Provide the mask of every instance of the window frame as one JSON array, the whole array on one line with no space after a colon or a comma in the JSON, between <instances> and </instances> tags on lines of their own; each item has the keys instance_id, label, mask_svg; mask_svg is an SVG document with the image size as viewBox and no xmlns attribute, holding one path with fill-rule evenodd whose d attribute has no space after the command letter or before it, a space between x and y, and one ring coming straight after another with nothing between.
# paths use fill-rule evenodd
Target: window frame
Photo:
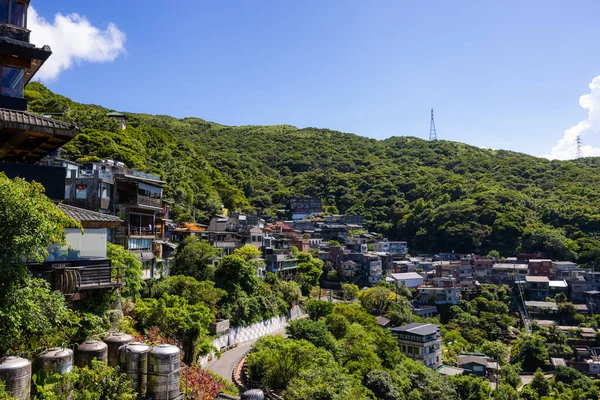
<instances>
[{"instance_id":1,"label":"window frame","mask_svg":"<svg viewBox=\"0 0 600 400\"><path fill-rule=\"evenodd\" d=\"M8 4L7 11L8 13L6 22L4 22L0 21L0 23L4 23L9 25L14 26L25 29L27 29L27 19L29 2L22 0L8 0ZM12 3L15 2L22 4L24 6L23 19L23 26L13 24L12 21Z\"/></svg>"},{"instance_id":2,"label":"window frame","mask_svg":"<svg viewBox=\"0 0 600 400\"><path fill-rule=\"evenodd\" d=\"M20 98L20 99L24 98L25 78L25 68L13 66L11 65L7 65L3 63L0 63L0 97ZM4 89L3 80L3 76L4 68L9 68L22 71L23 75L23 79L21 91L21 96L13 96L2 94L2 93Z\"/></svg>"}]
</instances>

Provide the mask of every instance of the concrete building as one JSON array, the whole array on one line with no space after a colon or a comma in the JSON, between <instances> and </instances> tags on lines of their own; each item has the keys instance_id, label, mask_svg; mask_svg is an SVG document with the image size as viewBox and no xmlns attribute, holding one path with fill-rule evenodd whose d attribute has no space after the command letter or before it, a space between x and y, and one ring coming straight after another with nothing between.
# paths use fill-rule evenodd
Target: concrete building
<instances>
[{"instance_id":1,"label":"concrete building","mask_svg":"<svg viewBox=\"0 0 600 400\"><path fill-rule=\"evenodd\" d=\"M419 274L415 272L409 272L405 273L398 273L390 274L389 276L392 280L392 282L398 286L403 283L409 288L416 288L424 282L424 278Z\"/></svg>"},{"instance_id":2,"label":"concrete building","mask_svg":"<svg viewBox=\"0 0 600 400\"><path fill-rule=\"evenodd\" d=\"M442 361L442 340L439 326L432 324L411 323L406 325L389 329L397 339L401 352L411 359L421 361L429 368L435 369L441 365Z\"/></svg>"},{"instance_id":3,"label":"concrete building","mask_svg":"<svg viewBox=\"0 0 600 400\"><path fill-rule=\"evenodd\" d=\"M461 287L442 287L427 285L422 285L417 288L419 298L418 299L420 305L433 305L450 304L455 305L459 303L461 299Z\"/></svg>"},{"instance_id":4,"label":"concrete building","mask_svg":"<svg viewBox=\"0 0 600 400\"><path fill-rule=\"evenodd\" d=\"M552 260L548 259L530 259L528 263L528 275L535 276L543 276L550 277L552 272L553 265Z\"/></svg>"},{"instance_id":5,"label":"concrete building","mask_svg":"<svg viewBox=\"0 0 600 400\"><path fill-rule=\"evenodd\" d=\"M540 300L545 298L549 296L549 280L547 276L525 276L525 290L526 298L530 300Z\"/></svg>"}]
</instances>

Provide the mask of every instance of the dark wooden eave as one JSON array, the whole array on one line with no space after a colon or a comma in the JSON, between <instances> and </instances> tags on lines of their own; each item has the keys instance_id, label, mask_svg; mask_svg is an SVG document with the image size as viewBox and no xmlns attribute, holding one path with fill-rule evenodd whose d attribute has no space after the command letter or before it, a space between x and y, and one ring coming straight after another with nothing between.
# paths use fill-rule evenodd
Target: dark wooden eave
<instances>
[{"instance_id":1,"label":"dark wooden eave","mask_svg":"<svg viewBox=\"0 0 600 400\"><path fill-rule=\"evenodd\" d=\"M123 221L119 217L76 207L62 203L58 204L58 206L66 215L74 220L79 221L84 229L87 228L91 229L98 228L117 228Z\"/></svg>"},{"instance_id":2,"label":"dark wooden eave","mask_svg":"<svg viewBox=\"0 0 600 400\"><path fill-rule=\"evenodd\" d=\"M80 131L73 123L67 123L38 115L25 111L20 111L8 109L0 109L0 161L35 163L45 156L67 143Z\"/></svg>"}]
</instances>

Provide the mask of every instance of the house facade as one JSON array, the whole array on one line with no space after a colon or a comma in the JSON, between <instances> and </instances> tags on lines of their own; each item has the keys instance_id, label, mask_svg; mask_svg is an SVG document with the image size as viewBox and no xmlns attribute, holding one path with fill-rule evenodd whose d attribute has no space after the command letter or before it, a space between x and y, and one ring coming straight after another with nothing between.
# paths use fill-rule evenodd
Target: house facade
<instances>
[{"instance_id":1,"label":"house facade","mask_svg":"<svg viewBox=\"0 0 600 400\"><path fill-rule=\"evenodd\" d=\"M391 333L397 339L401 352L411 359L420 361L430 368L435 369L441 365L442 361L442 340L439 326L431 324L413 323L390 329Z\"/></svg>"}]
</instances>

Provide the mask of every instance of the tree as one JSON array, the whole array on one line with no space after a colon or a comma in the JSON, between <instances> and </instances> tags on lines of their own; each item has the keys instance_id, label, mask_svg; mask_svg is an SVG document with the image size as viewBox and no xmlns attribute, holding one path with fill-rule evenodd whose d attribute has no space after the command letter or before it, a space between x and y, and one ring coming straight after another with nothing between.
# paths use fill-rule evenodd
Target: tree
<instances>
[{"instance_id":1,"label":"tree","mask_svg":"<svg viewBox=\"0 0 600 400\"><path fill-rule=\"evenodd\" d=\"M65 227L81 227L80 223L69 218L45 195L43 186L36 182L31 183L19 178L12 180L6 177L4 173L0 172L0 227L0 242L3 250L0 255L0 309L2 304L2 295L10 293L9 286L14 285L20 285L26 274L26 269L22 260L41 262L48 256L48 248L53 245L60 245L65 244Z\"/></svg>"},{"instance_id":2,"label":"tree","mask_svg":"<svg viewBox=\"0 0 600 400\"><path fill-rule=\"evenodd\" d=\"M110 243L107 243L107 255L114 267L120 267L124 268L125 286L123 294L133 297L134 299L138 298L143 285L143 270L142 263L138 261L135 254L126 250L121 246Z\"/></svg>"},{"instance_id":3,"label":"tree","mask_svg":"<svg viewBox=\"0 0 600 400\"><path fill-rule=\"evenodd\" d=\"M384 370L373 370L366 375L365 382L365 386L373 392L378 399L387 400L398 400L402 398L389 373Z\"/></svg>"},{"instance_id":4,"label":"tree","mask_svg":"<svg viewBox=\"0 0 600 400\"><path fill-rule=\"evenodd\" d=\"M222 258L217 267L216 272L217 283L219 287L223 288L229 293L233 292L239 288L251 296L257 290L259 282L255 268L241 257L237 255L230 255Z\"/></svg>"},{"instance_id":5,"label":"tree","mask_svg":"<svg viewBox=\"0 0 600 400\"><path fill-rule=\"evenodd\" d=\"M195 236L188 236L177 249L174 266L171 269L171 275L180 275L191 276L199 281L210 280L214 279L215 269L213 263L213 259L220 254L220 250L213 247L207 241L201 240Z\"/></svg>"},{"instance_id":6,"label":"tree","mask_svg":"<svg viewBox=\"0 0 600 400\"><path fill-rule=\"evenodd\" d=\"M234 254L238 256L239 256L246 261L249 261L261 257L262 255L261 251L254 246L250 244L246 244L240 248L234 250Z\"/></svg>"},{"instance_id":7,"label":"tree","mask_svg":"<svg viewBox=\"0 0 600 400\"><path fill-rule=\"evenodd\" d=\"M548 352L546 344L546 339L535 332L534 334L520 336L513 345L512 350L512 356L521 362L524 371L534 371L538 368L544 367L548 359Z\"/></svg>"},{"instance_id":8,"label":"tree","mask_svg":"<svg viewBox=\"0 0 600 400\"><path fill-rule=\"evenodd\" d=\"M281 336L268 336L260 339L253 347L253 351L248 355L247 360L248 369L251 377L257 380L269 388L279 390L284 390L294 378L298 377L301 371L310 369L314 366L324 366L333 365L334 362L333 357L328 351L318 348L311 343L302 340L298 341L294 340L286 339Z\"/></svg>"},{"instance_id":9,"label":"tree","mask_svg":"<svg viewBox=\"0 0 600 400\"><path fill-rule=\"evenodd\" d=\"M327 243L328 246L340 246L340 243L338 241L334 240L329 240Z\"/></svg>"},{"instance_id":10,"label":"tree","mask_svg":"<svg viewBox=\"0 0 600 400\"><path fill-rule=\"evenodd\" d=\"M298 340L306 340L318 347L324 348L335 354L336 350L336 342L332 334L328 331L327 326L323 322L304 319L292 320L286 328L286 332L290 338Z\"/></svg>"},{"instance_id":11,"label":"tree","mask_svg":"<svg viewBox=\"0 0 600 400\"><path fill-rule=\"evenodd\" d=\"M514 365L504 365L501 369L501 375L503 382L515 389L521 385L520 368Z\"/></svg>"},{"instance_id":12,"label":"tree","mask_svg":"<svg viewBox=\"0 0 600 400\"><path fill-rule=\"evenodd\" d=\"M451 376L450 378L451 382L455 389L459 399L464 400L472 400L489 399L491 389L489 383L478 377L464 375L462 376Z\"/></svg>"},{"instance_id":13,"label":"tree","mask_svg":"<svg viewBox=\"0 0 600 400\"><path fill-rule=\"evenodd\" d=\"M299 262L297 271L298 271L299 284L303 292L307 293L315 286L319 283L319 280L323 272L323 268L324 262L317 258L312 257L309 253L298 253L297 257Z\"/></svg>"},{"instance_id":14,"label":"tree","mask_svg":"<svg viewBox=\"0 0 600 400\"><path fill-rule=\"evenodd\" d=\"M26 278L19 287L12 289L4 294L2 306L0 310L0 324L3 333L0 337L0 354L5 354L10 350L34 350L43 346L50 347L59 346L70 341L72 336L76 334L79 327L80 318L66 306L64 296L59 292L50 290L50 285L45 281L41 279Z\"/></svg>"},{"instance_id":15,"label":"tree","mask_svg":"<svg viewBox=\"0 0 600 400\"><path fill-rule=\"evenodd\" d=\"M191 305L201 303L208 307L213 314L217 314L219 302L227 295L226 291L214 287L214 282L208 281L199 282L193 277L177 275L178 276L169 276L157 282L153 289L153 297L159 299L164 294L177 295L182 297L188 301Z\"/></svg>"},{"instance_id":16,"label":"tree","mask_svg":"<svg viewBox=\"0 0 600 400\"><path fill-rule=\"evenodd\" d=\"M549 395L551 388L549 380L545 377L543 373L538 369L535 373L533 379L530 384L531 388L541 397Z\"/></svg>"},{"instance_id":17,"label":"tree","mask_svg":"<svg viewBox=\"0 0 600 400\"><path fill-rule=\"evenodd\" d=\"M62 376L58 382L54 385L54 392L56 400L136 400L137 394L132 387L128 377L104 363L93 359L91 368L82 368L74 367L72 371Z\"/></svg>"},{"instance_id":18,"label":"tree","mask_svg":"<svg viewBox=\"0 0 600 400\"><path fill-rule=\"evenodd\" d=\"M361 304L367 311L372 312L383 312L387 311L394 301L396 296L395 293L384 287L380 286L376 286L360 292L359 297Z\"/></svg>"},{"instance_id":19,"label":"tree","mask_svg":"<svg viewBox=\"0 0 600 400\"><path fill-rule=\"evenodd\" d=\"M497 361L502 365L506 364L508 360L509 352L508 346L503 343L499 341L484 341L480 347L481 352L493 357Z\"/></svg>"},{"instance_id":20,"label":"tree","mask_svg":"<svg viewBox=\"0 0 600 400\"><path fill-rule=\"evenodd\" d=\"M322 317L325 317L332 313L334 307L333 303L329 302L330 301L323 300L309 299L305 304L306 309L311 319L315 320L315 321Z\"/></svg>"},{"instance_id":21,"label":"tree","mask_svg":"<svg viewBox=\"0 0 600 400\"><path fill-rule=\"evenodd\" d=\"M357 285L353 284L343 284L342 287L343 294L344 300L349 301L354 299L358 296L359 292L359 288Z\"/></svg>"}]
</instances>

